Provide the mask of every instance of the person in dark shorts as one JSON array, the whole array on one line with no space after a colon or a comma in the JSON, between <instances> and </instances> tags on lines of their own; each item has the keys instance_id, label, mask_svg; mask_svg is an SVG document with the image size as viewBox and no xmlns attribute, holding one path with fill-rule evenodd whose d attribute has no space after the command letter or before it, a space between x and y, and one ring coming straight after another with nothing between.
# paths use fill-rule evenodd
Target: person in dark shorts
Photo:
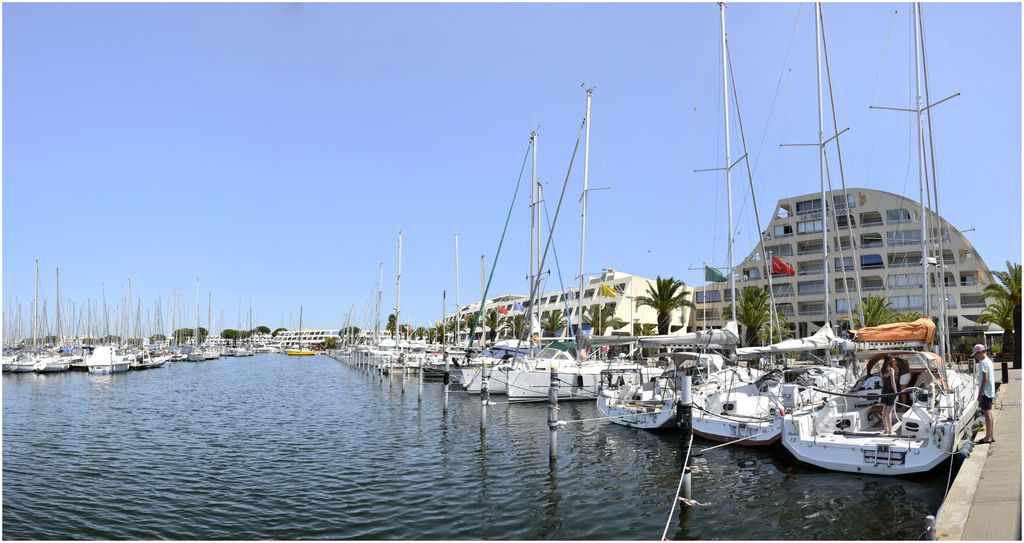
<instances>
[{"instance_id":1,"label":"person in dark shorts","mask_svg":"<svg viewBox=\"0 0 1024 543\"><path fill-rule=\"evenodd\" d=\"M882 413L883 431L886 435L894 435L892 421L892 417L897 395L896 377L897 369L895 361L890 355L885 355L880 375L882 383L881 400L883 407Z\"/></svg>"}]
</instances>

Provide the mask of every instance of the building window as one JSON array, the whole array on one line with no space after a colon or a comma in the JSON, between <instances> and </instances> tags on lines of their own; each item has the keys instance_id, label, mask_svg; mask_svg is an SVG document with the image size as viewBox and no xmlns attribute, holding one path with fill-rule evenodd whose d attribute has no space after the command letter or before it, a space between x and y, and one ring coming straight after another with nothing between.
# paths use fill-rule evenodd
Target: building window
<instances>
[{"instance_id":1,"label":"building window","mask_svg":"<svg viewBox=\"0 0 1024 543\"><path fill-rule=\"evenodd\" d=\"M866 227L869 226L879 226L883 225L882 215L877 211L861 212L860 217L861 225Z\"/></svg>"},{"instance_id":2,"label":"building window","mask_svg":"<svg viewBox=\"0 0 1024 543\"><path fill-rule=\"evenodd\" d=\"M897 224L910 223L911 219L909 211L901 208L902 209L886 210L886 220L887 224Z\"/></svg>"},{"instance_id":3,"label":"building window","mask_svg":"<svg viewBox=\"0 0 1024 543\"><path fill-rule=\"evenodd\" d=\"M594 289L587 289L585 292L584 297L587 298L592 298L594 294Z\"/></svg>"},{"instance_id":4,"label":"building window","mask_svg":"<svg viewBox=\"0 0 1024 543\"><path fill-rule=\"evenodd\" d=\"M820 239L816 240L812 240L798 243L798 254L800 255L821 253L823 245Z\"/></svg>"},{"instance_id":5,"label":"building window","mask_svg":"<svg viewBox=\"0 0 1024 543\"><path fill-rule=\"evenodd\" d=\"M921 240L921 234L919 230L900 230L898 231L891 231L887 232L887 241L889 246L894 246L914 244L920 244Z\"/></svg>"},{"instance_id":6,"label":"building window","mask_svg":"<svg viewBox=\"0 0 1024 543\"><path fill-rule=\"evenodd\" d=\"M802 281L798 283L798 292L800 295L825 293L824 281Z\"/></svg>"},{"instance_id":7,"label":"building window","mask_svg":"<svg viewBox=\"0 0 1024 543\"><path fill-rule=\"evenodd\" d=\"M824 269L824 265L822 261L817 261L799 262L797 271L798 275L807 275L823 273Z\"/></svg>"},{"instance_id":8,"label":"building window","mask_svg":"<svg viewBox=\"0 0 1024 543\"><path fill-rule=\"evenodd\" d=\"M875 269L884 267L882 256L878 254L866 254L860 256L861 262L861 269Z\"/></svg>"},{"instance_id":9,"label":"building window","mask_svg":"<svg viewBox=\"0 0 1024 543\"><path fill-rule=\"evenodd\" d=\"M853 270L854 268L853 261L853 257L844 257L841 259L837 257L834 260L834 271Z\"/></svg>"},{"instance_id":10,"label":"building window","mask_svg":"<svg viewBox=\"0 0 1024 543\"><path fill-rule=\"evenodd\" d=\"M796 213L799 214L811 213L812 212L821 211L821 199L814 199L810 200L801 201L796 203Z\"/></svg>"},{"instance_id":11,"label":"building window","mask_svg":"<svg viewBox=\"0 0 1024 543\"><path fill-rule=\"evenodd\" d=\"M844 199L842 193L837 195L833 195L833 202L834 208L838 210L851 209L856 207L856 196L851 194L847 195L846 201L844 204Z\"/></svg>"},{"instance_id":12,"label":"building window","mask_svg":"<svg viewBox=\"0 0 1024 543\"><path fill-rule=\"evenodd\" d=\"M776 238L791 236L793 233L792 226L788 224L784 224L782 225L776 225L774 229L774 234Z\"/></svg>"},{"instance_id":13,"label":"building window","mask_svg":"<svg viewBox=\"0 0 1024 543\"><path fill-rule=\"evenodd\" d=\"M855 311L859 308L856 300L849 300L844 298L836 299L835 307L837 312L842 313L849 311Z\"/></svg>"},{"instance_id":14,"label":"building window","mask_svg":"<svg viewBox=\"0 0 1024 543\"><path fill-rule=\"evenodd\" d=\"M907 296L895 296L889 297L891 308L899 311L914 310L923 310L923 295L909 295Z\"/></svg>"},{"instance_id":15,"label":"building window","mask_svg":"<svg viewBox=\"0 0 1024 543\"><path fill-rule=\"evenodd\" d=\"M743 280L755 280L760 279L760 269L756 267L750 268L743 268L742 274Z\"/></svg>"},{"instance_id":16,"label":"building window","mask_svg":"<svg viewBox=\"0 0 1024 543\"><path fill-rule=\"evenodd\" d=\"M775 256L790 256L794 255L792 245L788 244L781 244L783 245L766 246L765 248L767 252Z\"/></svg>"},{"instance_id":17,"label":"building window","mask_svg":"<svg viewBox=\"0 0 1024 543\"><path fill-rule=\"evenodd\" d=\"M881 247L884 245L883 240L881 234L877 233L870 233L866 234L861 234L861 248L870 248Z\"/></svg>"},{"instance_id":18,"label":"building window","mask_svg":"<svg viewBox=\"0 0 1024 543\"><path fill-rule=\"evenodd\" d=\"M856 227L856 221L854 217L849 215L841 215L836 217L836 223L839 228Z\"/></svg>"},{"instance_id":19,"label":"building window","mask_svg":"<svg viewBox=\"0 0 1024 543\"><path fill-rule=\"evenodd\" d=\"M888 289L919 288L922 286L922 274L918 273L913 273L909 274L899 274L889 275L887 279Z\"/></svg>"},{"instance_id":20,"label":"building window","mask_svg":"<svg viewBox=\"0 0 1024 543\"><path fill-rule=\"evenodd\" d=\"M781 297L786 297L794 295L794 290L792 284L785 283L783 284L773 284L772 289L776 298Z\"/></svg>"},{"instance_id":21,"label":"building window","mask_svg":"<svg viewBox=\"0 0 1024 543\"><path fill-rule=\"evenodd\" d=\"M709 291L697 291L695 299L697 303L716 302L721 302L721 292L717 290L711 290Z\"/></svg>"},{"instance_id":22,"label":"building window","mask_svg":"<svg viewBox=\"0 0 1024 543\"><path fill-rule=\"evenodd\" d=\"M805 234L821 232L823 228L823 221L819 219L814 220L802 221L797 223L797 234Z\"/></svg>"}]
</instances>

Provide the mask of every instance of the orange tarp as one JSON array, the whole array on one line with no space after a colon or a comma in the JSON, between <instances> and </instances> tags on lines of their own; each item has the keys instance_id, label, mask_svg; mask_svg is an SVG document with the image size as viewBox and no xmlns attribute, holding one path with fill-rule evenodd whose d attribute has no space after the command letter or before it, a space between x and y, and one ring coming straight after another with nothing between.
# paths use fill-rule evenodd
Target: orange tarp
<instances>
[{"instance_id":1,"label":"orange tarp","mask_svg":"<svg viewBox=\"0 0 1024 543\"><path fill-rule=\"evenodd\" d=\"M864 328L856 332L856 341L863 342L890 342L921 341L929 344L933 342L936 328L932 320L928 318L921 318L912 322L902 322Z\"/></svg>"}]
</instances>

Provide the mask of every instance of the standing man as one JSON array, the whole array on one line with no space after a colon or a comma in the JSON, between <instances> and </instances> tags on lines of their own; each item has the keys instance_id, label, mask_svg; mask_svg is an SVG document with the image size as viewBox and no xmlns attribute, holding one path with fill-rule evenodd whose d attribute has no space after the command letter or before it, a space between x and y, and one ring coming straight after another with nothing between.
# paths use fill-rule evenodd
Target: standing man
<instances>
[{"instance_id":1,"label":"standing man","mask_svg":"<svg viewBox=\"0 0 1024 543\"><path fill-rule=\"evenodd\" d=\"M994 443L994 417L991 410L995 394L995 386L993 362L986 356L986 347L982 344L978 344L973 347L972 356L978 364L978 383L979 387L978 398L979 406L983 413L985 419L986 437L977 442L981 444Z\"/></svg>"}]
</instances>

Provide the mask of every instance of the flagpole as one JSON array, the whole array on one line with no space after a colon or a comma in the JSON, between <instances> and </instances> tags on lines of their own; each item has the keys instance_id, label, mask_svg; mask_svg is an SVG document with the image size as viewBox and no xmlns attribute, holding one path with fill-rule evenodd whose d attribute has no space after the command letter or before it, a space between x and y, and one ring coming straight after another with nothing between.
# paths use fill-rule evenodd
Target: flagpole
<instances>
[{"instance_id":1,"label":"flagpole","mask_svg":"<svg viewBox=\"0 0 1024 543\"><path fill-rule=\"evenodd\" d=\"M766 267L767 276L769 288L769 292L772 302L770 307L769 345L773 343L772 329L772 322L778 331L779 323L777 316L777 311L775 305L774 298L775 294L772 279L772 264L771 260L773 255L772 251L768 251L768 258L769 260ZM779 330L780 342L782 338L781 330Z\"/></svg>"}]
</instances>

